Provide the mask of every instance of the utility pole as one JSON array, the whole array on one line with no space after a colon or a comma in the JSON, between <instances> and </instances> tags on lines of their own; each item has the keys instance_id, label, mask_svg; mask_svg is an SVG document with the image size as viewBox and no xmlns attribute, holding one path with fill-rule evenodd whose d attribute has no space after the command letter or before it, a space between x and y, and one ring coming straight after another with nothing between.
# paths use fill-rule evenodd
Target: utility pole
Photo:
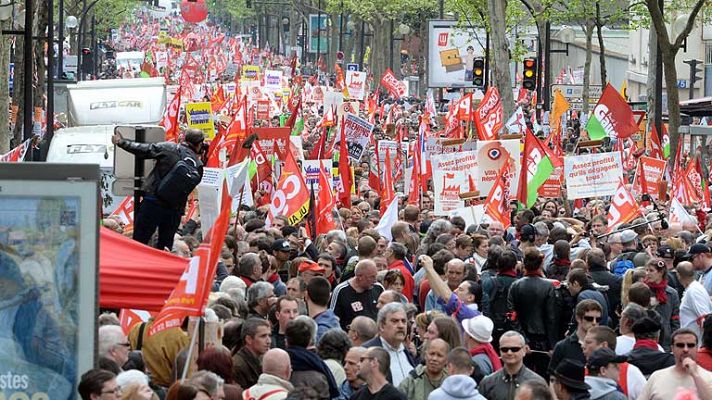
<instances>
[{"instance_id":1,"label":"utility pole","mask_svg":"<svg viewBox=\"0 0 712 400\"><path fill-rule=\"evenodd\" d=\"M696 74L702 73L702 69L699 69L698 66L703 64L702 60L692 59L682 61L690 66L690 75L689 84L690 82L689 91L689 99L693 99L694 95L695 83L702 78Z\"/></svg>"}]
</instances>

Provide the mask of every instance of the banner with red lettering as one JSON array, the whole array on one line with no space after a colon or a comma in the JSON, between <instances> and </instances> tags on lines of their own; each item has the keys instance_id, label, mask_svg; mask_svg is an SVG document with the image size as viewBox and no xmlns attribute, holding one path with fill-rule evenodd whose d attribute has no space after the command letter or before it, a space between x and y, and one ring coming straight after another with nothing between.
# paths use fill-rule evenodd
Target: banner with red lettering
<instances>
[{"instance_id":1,"label":"banner with red lettering","mask_svg":"<svg viewBox=\"0 0 712 400\"><path fill-rule=\"evenodd\" d=\"M509 199L511 198L510 191L510 183L513 177L510 169L511 162L507 161L503 166L497 179L486 199L485 206L485 214L494 221L500 221L506 230L511 225L511 221Z\"/></svg>"},{"instance_id":2,"label":"banner with red lettering","mask_svg":"<svg viewBox=\"0 0 712 400\"><path fill-rule=\"evenodd\" d=\"M634 193L643 194L649 194L652 198L657 200L659 196L658 182L663 179L666 163L664 160L645 156L641 156L638 162L638 166L634 180L633 187Z\"/></svg>"},{"instance_id":3,"label":"banner with red lettering","mask_svg":"<svg viewBox=\"0 0 712 400\"><path fill-rule=\"evenodd\" d=\"M642 216L642 213L638 203L625 185L622 178L615 193L612 197L607 219L608 223L608 232L613 232L619 225L629 222L638 217Z\"/></svg>"},{"instance_id":4,"label":"banner with red lettering","mask_svg":"<svg viewBox=\"0 0 712 400\"><path fill-rule=\"evenodd\" d=\"M474 115L479 140L496 140L500 130L504 124L503 117L503 107L499 93L495 86L490 86L486 92Z\"/></svg>"},{"instance_id":5,"label":"banner with red lettering","mask_svg":"<svg viewBox=\"0 0 712 400\"><path fill-rule=\"evenodd\" d=\"M389 67L384 74L381 80L381 85L386 88L391 95L396 99L405 96L407 93L407 89L404 83L398 80L392 70Z\"/></svg>"},{"instance_id":6,"label":"banner with red lettering","mask_svg":"<svg viewBox=\"0 0 712 400\"><path fill-rule=\"evenodd\" d=\"M121 219L124 224L124 230L133 230L134 218L134 196L130 195L125 197L116 209L110 214L117 216Z\"/></svg>"},{"instance_id":7,"label":"banner with red lettering","mask_svg":"<svg viewBox=\"0 0 712 400\"><path fill-rule=\"evenodd\" d=\"M2 156L0 156L0 162L23 162L24 158L27 151L31 145L32 138L25 141L21 144Z\"/></svg>"}]
</instances>

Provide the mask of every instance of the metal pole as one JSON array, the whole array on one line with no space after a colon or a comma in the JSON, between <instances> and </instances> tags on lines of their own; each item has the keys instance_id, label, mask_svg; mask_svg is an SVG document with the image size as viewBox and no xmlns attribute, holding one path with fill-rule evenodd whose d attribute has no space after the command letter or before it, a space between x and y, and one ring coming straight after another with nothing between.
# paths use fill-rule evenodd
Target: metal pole
<instances>
[{"instance_id":1,"label":"metal pole","mask_svg":"<svg viewBox=\"0 0 712 400\"><path fill-rule=\"evenodd\" d=\"M394 21L395 20L391 19L390 24L390 29L389 54L389 62L388 64L392 71L393 67L394 45Z\"/></svg>"},{"instance_id":2,"label":"metal pole","mask_svg":"<svg viewBox=\"0 0 712 400\"><path fill-rule=\"evenodd\" d=\"M33 128L32 124L34 107L33 100L33 37L32 33L33 21L33 0L25 0L25 16L23 36L24 37L23 52L24 73L23 78L24 89L23 130L23 140L29 140L32 136Z\"/></svg>"},{"instance_id":3,"label":"metal pole","mask_svg":"<svg viewBox=\"0 0 712 400\"><path fill-rule=\"evenodd\" d=\"M93 56L92 61L92 71L93 79L97 79L97 65L99 56L97 49L96 30L96 26L95 13L92 13L91 44L92 52Z\"/></svg>"},{"instance_id":4,"label":"metal pole","mask_svg":"<svg viewBox=\"0 0 712 400\"><path fill-rule=\"evenodd\" d=\"M343 7L343 0L341 0L340 5L341 11L339 25L339 36L338 51L343 51L342 47L343 43L343 22L344 18Z\"/></svg>"},{"instance_id":5,"label":"metal pole","mask_svg":"<svg viewBox=\"0 0 712 400\"><path fill-rule=\"evenodd\" d=\"M486 38L485 59L485 63L484 86L484 90L486 91L489 85L490 65L490 53L489 55L490 40L489 31L486 31ZM516 62L515 65L516 67Z\"/></svg>"},{"instance_id":6,"label":"metal pole","mask_svg":"<svg viewBox=\"0 0 712 400\"><path fill-rule=\"evenodd\" d=\"M319 69L318 63L321 47L321 14L322 0L319 0L318 3L317 25L317 50L316 55L315 62L317 65L317 76L318 74L318 67Z\"/></svg>"},{"instance_id":7,"label":"metal pole","mask_svg":"<svg viewBox=\"0 0 712 400\"><path fill-rule=\"evenodd\" d=\"M550 108L550 80L551 76L550 69L551 64L550 60L551 56L551 40L550 42L551 25L548 20L545 25L546 25L545 34L544 41L545 39L545 50L543 66L543 71L539 72L543 74L543 86L542 90L543 110L547 112Z\"/></svg>"},{"instance_id":8,"label":"metal pole","mask_svg":"<svg viewBox=\"0 0 712 400\"><path fill-rule=\"evenodd\" d=\"M360 70L364 70L363 64L364 56L365 33L365 29L366 27L365 22L366 21L362 20L361 25L360 39L359 48L359 58Z\"/></svg>"},{"instance_id":9,"label":"metal pole","mask_svg":"<svg viewBox=\"0 0 712 400\"><path fill-rule=\"evenodd\" d=\"M64 0L59 0L58 7L58 31L59 49L57 57L57 79L63 79L64 65L63 63L64 59L63 51L64 39ZM51 17L49 21L52 21Z\"/></svg>"},{"instance_id":10,"label":"metal pole","mask_svg":"<svg viewBox=\"0 0 712 400\"><path fill-rule=\"evenodd\" d=\"M54 120L54 83L55 75L54 32L54 4L54 0L48 0L48 26L47 31L48 37L47 72L47 94L46 115L47 125L43 143L40 149L40 160L46 160L47 151L53 136ZM60 27L62 23L60 19Z\"/></svg>"}]
</instances>

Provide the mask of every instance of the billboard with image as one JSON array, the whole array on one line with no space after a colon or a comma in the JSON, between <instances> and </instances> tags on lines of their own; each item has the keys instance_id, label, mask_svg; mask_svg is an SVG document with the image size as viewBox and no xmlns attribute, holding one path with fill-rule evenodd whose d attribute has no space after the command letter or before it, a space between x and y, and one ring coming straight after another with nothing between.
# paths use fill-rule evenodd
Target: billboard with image
<instances>
[{"instance_id":1,"label":"billboard with image","mask_svg":"<svg viewBox=\"0 0 712 400\"><path fill-rule=\"evenodd\" d=\"M472 81L473 60L477 57L484 56L484 45L486 41L486 34L484 29L458 28L456 21L450 21L430 20L429 24L428 39L428 87L463 87L467 88L474 87Z\"/></svg>"}]
</instances>

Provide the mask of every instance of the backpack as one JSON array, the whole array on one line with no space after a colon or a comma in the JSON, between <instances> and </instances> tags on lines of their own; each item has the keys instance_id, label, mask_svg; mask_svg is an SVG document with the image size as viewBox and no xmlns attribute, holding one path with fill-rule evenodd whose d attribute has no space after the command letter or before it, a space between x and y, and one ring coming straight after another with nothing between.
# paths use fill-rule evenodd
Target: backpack
<instances>
[{"instance_id":1,"label":"backpack","mask_svg":"<svg viewBox=\"0 0 712 400\"><path fill-rule=\"evenodd\" d=\"M155 195L170 207L177 208L184 206L186 200L195 187L201 182L202 176L200 169L202 163L189 156L187 150L179 147L178 151L180 159L176 162L162 179L157 187Z\"/></svg>"},{"instance_id":2,"label":"backpack","mask_svg":"<svg viewBox=\"0 0 712 400\"><path fill-rule=\"evenodd\" d=\"M611 266L611 270L615 275L623 277L627 270L636 268L632 260L636 253L632 252L621 255L619 259L615 260Z\"/></svg>"}]
</instances>

